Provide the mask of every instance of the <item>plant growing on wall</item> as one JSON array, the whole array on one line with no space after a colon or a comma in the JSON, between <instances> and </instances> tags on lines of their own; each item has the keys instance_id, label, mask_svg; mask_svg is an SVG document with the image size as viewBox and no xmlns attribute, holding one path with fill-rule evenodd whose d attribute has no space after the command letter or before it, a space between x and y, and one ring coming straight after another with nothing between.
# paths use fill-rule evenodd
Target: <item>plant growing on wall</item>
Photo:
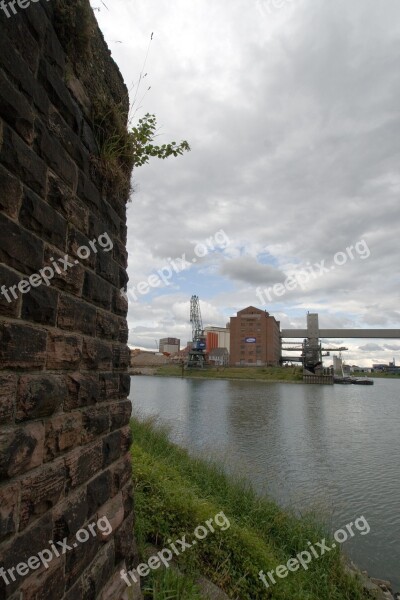
<instances>
[{"instance_id":1,"label":"plant growing on wall","mask_svg":"<svg viewBox=\"0 0 400 600\"><path fill-rule=\"evenodd\" d=\"M161 159L165 159L172 155L175 156L181 155L186 151L190 151L190 147L187 141L182 141L179 145L174 141L170 143L161 145L161 146L153 144L154 139L156 135L157 123L155 115L147 113L143 118L139 119L137 126L133 127L130 133L132 142L133 160L133 167L141 166L147 163L151 157L156 157Z\"/></svg>"}]
</instances>

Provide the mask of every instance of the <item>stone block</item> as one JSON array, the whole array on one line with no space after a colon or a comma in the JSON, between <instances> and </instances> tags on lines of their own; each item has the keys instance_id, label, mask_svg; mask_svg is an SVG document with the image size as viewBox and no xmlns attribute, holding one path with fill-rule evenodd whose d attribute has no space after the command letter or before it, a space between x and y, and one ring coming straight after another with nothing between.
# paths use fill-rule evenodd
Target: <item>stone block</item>
<instances>
[{"instance_id":1,"label":"stone block","mask_svg":"<svg viewBox=\"0 0 400 600\"><path fill-rule=\"evenodd\" d=\"M54 526L51 540L58 541L75 536L76 532L83 527L87 519L88 509L88 501L86 488L82 488L71 493L63 500L56 505L52 511Z\"/></svg>"},{"instance_id":2,"label":"stone block","mask_svg":"<svg viewBox=\"0 0 400 600\"><path fill-rule=\"evenodd\" d=\"M77 167L59 142L39 120L35 124L35 130L37 137L36 142L39 156L43 159L50 168L70 186L73 192L77 190L78 174Z\"/></svg>"},{"instance_id":3,"label":"stone block","mask_svg":"<svg viewBox=\"0 0 400 600\"><path fill-rule=\"evenodd\" d=\"M15 368L33 369L43 367L46 359L46 354L47 332L24 324L4 323L0 323L0 369Z\"/></svg>"},{"instance_id":4,"label":"stone block","mask_svg":"<svg viewBox=\"0 0 400 600\"><path fill-rule=\"evenodd\" d=\"M97 310L96 319L96 333L97 337L112 340L118 340L120 332L120 322L118 318L108 312Z\"/></svg>"},{"instance_id":5,"label":"stone block","mask_svg":"<svg viewBox=\"0 0 400 600\"><path fill-rule=\"evenodd\" d=\"M14 420L17 388L17 376L13 374L0 374L0 422L2 426L6 425Z\"/></svg>"},{"instance_id":6,"label":"stone block","mask_svg":"<svg viewBox=\"0 0 400 600\"><path fill-rule=\"evenodd\" d=\"M99 538L103 541L107 541L117 530L123 522L124 518L124 513L123 498L121 490L116 496L109 500L102 506L98 510L98 519L104 516L107 517L108 521L111 525L112 531L108 533L99 531L98 534Z\"/></svg>"},{"instance_id":7,"label":"stone block","mask_svg":"<svg viewBox=\"0 0 400 600\"><path fill-rule=\"evenodd\" d=\"M82 338L75 335L66 335L49 332L47 360L46 365L48 369L54 369L74 370L80 366L82 355Z\"/></svg>"},{"instance_id":8,"label":"stone block","mask_svg":"<svg viewBox=\"0 0 400 600\"><path fill-rule=\"evenodd\" d=\"M0 495L1 499L0 508L0 541L1 541L18 531L18 516L21 488L20 482L16 483L12 483L8 485L4 485L0 487Z\"/></svg>"},{"instance_id":9,"label":"stone block","mask_svg":"<svg viewBox=\"0 0 400 600\"><path fill-rule=\"evenodd\" d=\"M84 338L83 345L82 363L85 369L92 370L110 370L112 365L112 347L106 342L91 338Z\"/></svg>"},{"instance_id":10,"label":"stone block","mask_svg":"<svg viewBox=\"0 0 400 600\"><path fill-rule=\"evenodd\" d=\"M98 471L102 468L102 445L103 441L101 440L88 446L78 448L72 452L65 458L65 462L67 470L68 479L67 484L69 489L81 485L96 475Z\"/></svg>"},{"instance_id":11,"label":"stone block","mask_svg":"<svg viewBox=\"0 0 400 600\"><path fill-rule=\"evenodd\" d=\"M83 426L82 441L85 444L98 438L102 434L110 430L110 425L109 406L102 406L100 407L92 407L82 411Z\"/></svg>"},{"instance_id":12,"label":"stone block","mask_svg":"<svg viewBox=\"0 0 400 600\"><path fill-rule=\"evenodd\" d=\"M44 281L39 287L31 287L22 297L21 317L26 320L40 323L44 325L55 326L57 314L58 296L59 294L57 290L46 286Z\"/></svg>"},{"instance_id":13,"label":"stone block","mask_svg":"<svg viewBox=\"0 0 400 600\"><path fill-rule=\"evenodd\" d=\"M44 456L44 425L40 422L35 422L19 428L9 429L3 429L0 433L0 481L21 474L42 464Z\"/></svg>"},{"instance_id":14,"label":"stone block","mask_svg":"<svg viewBox=\"0 0 400 600\"><path fill-rule=\"evenodd\" d=\"M96 336L96 309L85 302L73 298L64 294L60 295L58 310L57 326L61 329L74 331L78 331L86 335L92 336Z\"/></svg>"},{"instance_id":15,"label":"stone block","mask_svg":"<svg viewBox=\"0 0 400 600\"><path fill-rule=\"evenodd\" d=\"M58 503L64 497L65 477L66 476L64 462L61 460L46 466L25 477L21 481L21 500L19 514L19 528L21 532L30 523L37 518L44 514Z\"/></svg>"},{"instance_id":16,"label":"stone block","mask_svg":"<svg viewBox=\"0 0 400 600\"><path fill-rule=\"evenodd\" d=\"M0 210L4 212L13 219L16 219L18 215L22 199L23 189L21 182L1 165L0 166Z\"/></svg>"},{"instance_id":17,"label":"stone block","mask_svg":"<svg viewBox=\"0 0 400 600\"><path fill-rule=\"evenodd\" d=\"M113 289L111 285L103 279L86 270L85 274L82 295L86 300L106 310L110 310L113 291Z\"/></svg>"},{"instance_id":18,"label":"stone block","mask_svg":"<svg viewBox=\"0 0 400 600\"><path fill-rule=\"evenodd\" d=\"M120 401L121 402L114 403L109 406L110 422L110 431L123 427L129 423L132 413L132 404L130 400Z\"/></svg>"},{"instance_id":19,"label":"stone block","mask_svg":"<svg viewBox=\"0 0 400 600\"><path fill-rule=\"evenodd\" d=\"M87 514L87 518L92 518L100 507L108 501L112 490L112 475L110 470L108 470L103 472L87 484L87 505L88 509Z\"/></svg>"},{"instance_id":20,"label":"stone block","mask_svg":"<svg viewBox=\"0 0 400 600\"><path fill-rule=\"evenodd\" d=\"M43 260L43 242L19 225L2 214L0 214L0 261L17 270L29 274L39 271L42 266ZM16 290L17 295L22 295Z\"/></svg>"},{"instance_id":21,"label":"stone block","mask_svg":"<svg viewBox=\"0 0 400 600\"><path fill-rule=\"evenodd\" d=\"M66 245L67 229L67 222L57 211L42 200L32 192L26 189L24 195L19 215L19 220L22 225L42 239L47 241L57 247L59 250L64 251Z\"/></svg>"},{"instance_id":22,"label":"stone block","mask_svg":"<svg viewBox=\"0 0 400 600\"><path fill-rule=\"evenodd\" d=\"M47 421L45 425L45 461L53 460L57 456L65 452L81 445L83 433L83 418L81 412L74 412L72 413L62 414L55 416Z\"/></svg>"},{"instance_id":23,"label":"stone block","mask_svg":"<svg viewBox=\"0 0 400 600\"><path fill-rule=\"evenodd\" d=\"M2 71L0 71L0 113L2 117L11 127L17 131L27 144L32 144L34 137L34 114L30 105L23 94L16 89Z\"/></svg>"},{"instance_id":24,"label":"stone block","mask_svg":"<svg viewBox=\"0 0 400 600\"><path fill-rule=\"evenodd\" d=\"M67 395L67 387L64 378L46 373L38 375L22 375L19 379L17 391L16 408L16 421L19 422L32 419L38 419L51 416L54 412L62 407Z\"/></svg>"},{"instance_id":25,"label":"stone block","mask_svg":"<svg viewBox=\"0 0 400 600\"><path fill-rule=\"evenodd\" d=\"M20 293L17 287L21 277L16 273L4 265L0 265L0 315L4 315L10 317L17 317L19 313L19 309L21 301L20 297ZM15 299L13 294L9 290L10 286L14 286L15 295L17 295L17 299ZM4 285L5 289L1 289Z\"/></svg>"},{"instance_id":26,"label":"stone block","mask_svg":"<svg viewBox=\"0 0 400 600\"><path fill-rule=\"evenodd\" d=\"M12 131L9 127L5 126L3 133L3 142L0 154L0 162L13 174L20 179L20 181L40 196L44 197L46 191L45 187L46 183L47 167L44 161L27 145L23 141L17 134Z\"/></svg>"},{"instance_id":27,"label":"stone block","mask_svg":"<svg viewBox=\"0 0 400 600\"><path fill-rule=\"evenodd\" d=\"M47 189L47 202L56 210L72 225L87 235L89 225L89 210L74 194L68 185L62 181L63 180L49 170L48 176Z\"/></svg>"},{"instance_id":28,"label":"stone block","mask_svg":"<svg viewBox=\"0 0 400 600\"><path fill-rule=\"evenodd\" d=\"M99 378L98 374L91 375L91 374L77 372L69 375L66 378L68 390L68 396L64 403L64 411L68 411L80 407L93 405L98 401L100 394Z\"/></svg>"},{"instance_id":29,"label":"stone block","mask_svg":"<svg viewBox=\"0 0 400 600\"><path fill-rule=\"evenodd\" d=\"M53 247L46 244L44 250L44 266L48 266L52 268L54 275L51 280L51 284L56 287L69 292L74 295L80 296L82 292L85 270L80 264L75 263L75 260L63 253L61 253ZM59 270L54 265L54 261ZM66 259L68 264L64 263Z\"/></svg>"}]
</instances>

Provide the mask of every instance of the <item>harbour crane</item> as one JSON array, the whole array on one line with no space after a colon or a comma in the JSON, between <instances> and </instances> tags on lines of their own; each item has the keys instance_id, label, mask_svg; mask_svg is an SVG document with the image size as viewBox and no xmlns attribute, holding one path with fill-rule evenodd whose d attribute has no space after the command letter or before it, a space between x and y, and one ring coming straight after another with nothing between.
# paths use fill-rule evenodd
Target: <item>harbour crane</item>
<instances>
[{"instance_id":1,"label":"harbour crane","mask_svg":"<svg viewBox=\"0 0 400 600\"><path fill-rule=\"evenodd\" d=\"M192 344L188 356L187 367L203 368L206 360L206 342L203 325L201 314L199 297L196 295L192 295L190 303L190 322L192 325Z\"/></svg>"}]
</instances>

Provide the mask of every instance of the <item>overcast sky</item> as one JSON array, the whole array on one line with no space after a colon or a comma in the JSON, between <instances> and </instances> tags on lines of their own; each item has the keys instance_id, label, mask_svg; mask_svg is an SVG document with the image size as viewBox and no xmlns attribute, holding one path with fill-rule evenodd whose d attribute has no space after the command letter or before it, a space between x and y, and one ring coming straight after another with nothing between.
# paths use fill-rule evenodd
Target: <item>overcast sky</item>
<instances>
[{"instance_id":1,"label":"overcast sky","mask_svg":"<svg viewBox=\"0 0 400 600\"><path fill-rule=\"evenodd\" d=\"M192 293L200 296L204 324L224 325L235 312L251 304L267 310L281 322L283 328L305 327L306 311L319 312L321 327L400 327L399 285L400 177L400 0L190 0L104 0L91 0L102 30L134 100L137 82L153 32L143 80L135 102L136 119L147 112L155 113L160 127L159 143L187 139L192 149L190 153L163 161L156 160L134 172L135 191L128 211L129 291L130 345L155 349L155 340L165 336L179 336L184 344L190 339L189 304ZM397 358L400 365L400 340L348 340L347 361L367 365ZM262 295L260 291L283 282L290 273L298 276L291 288ZM161 270L167 285L154 278L148 293L139 293L136 286ZM308 268L309 279L300 286L301 274Z\"/></svg>"}]
</instances>

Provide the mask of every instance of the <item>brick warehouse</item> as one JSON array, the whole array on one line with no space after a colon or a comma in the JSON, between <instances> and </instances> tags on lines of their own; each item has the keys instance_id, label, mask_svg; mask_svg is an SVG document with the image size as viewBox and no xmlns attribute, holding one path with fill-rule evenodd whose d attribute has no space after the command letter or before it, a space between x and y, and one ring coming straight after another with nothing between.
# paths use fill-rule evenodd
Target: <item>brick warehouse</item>
<instances>
[{"instance_id":1,"label":"brick warehouse","mask_svg":"<svg viewBox=\"0 0 400 600\"><path fill-rule=\"evenodd\" d=\"M130 169L126 169L120 181L110 178L101 162L94 110L99 114L99 99L106 107L102 118L103 132L116 126L109 121L117 112L125 122L128 109L127 89L100 32L88 1L41 0L9 18L0 13L0 283L4 290L18 289L17 299L12 292L0 295L0 567L8 571L49 546L49 541L72 540L78 530L105 515L113 529L108 535L96 535L51 562L48 569L38 565L27 574L22 567L7 580L0 576L0 598L15 600L75 600L80 599L121 600L128 597L119 575L120 568L133 568L137 557L134 544L129 421L131 413L128 346L127 303L118 291L127 284L126 204L129 194ZM56 271L50 285L33 285L28 292L20 282L31 277L52 264ZM79 249L106 232L112 242L112 251L91 251L84 261ZM61 261L67 254L72 267L63 270Z\"/></svg>"},{"instance_id":2,"label":"brick warehouse","mask_svg":"<svg viewBox=\"0 0 400 600\"><path fill-rule=\"evenodd\" d=\"M280 322L267 312L251 306L237 312L237 317L230 317L230 362L231 366L278 366L281 354L280 327Z\"/></svg>"}]
</instances>

